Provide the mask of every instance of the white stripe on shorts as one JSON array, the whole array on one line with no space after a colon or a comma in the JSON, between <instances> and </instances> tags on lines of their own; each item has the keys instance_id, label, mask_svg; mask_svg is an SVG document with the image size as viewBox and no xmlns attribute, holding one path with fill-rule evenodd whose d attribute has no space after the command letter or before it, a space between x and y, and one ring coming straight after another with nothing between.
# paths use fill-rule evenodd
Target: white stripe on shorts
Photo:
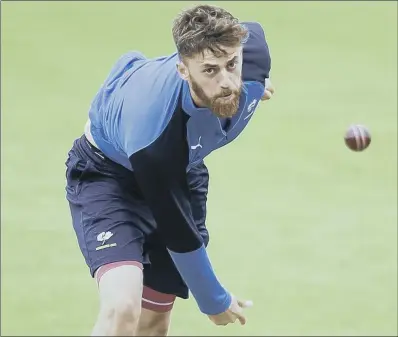
<instances>
[{"instance_id":1,"label":"white stripe on shorts","mask_svg":"<svg viewBox=\"0 0 398 337\"><path fill-rule=\"evenodd\" d=\"M171 305L175 302L163 303L156 302L149 300L148 300L144 298L142 298L142 301L144 301L148 303L154 304L155 305L159 305L164 306Z\"/></svg>"}]
</instances>

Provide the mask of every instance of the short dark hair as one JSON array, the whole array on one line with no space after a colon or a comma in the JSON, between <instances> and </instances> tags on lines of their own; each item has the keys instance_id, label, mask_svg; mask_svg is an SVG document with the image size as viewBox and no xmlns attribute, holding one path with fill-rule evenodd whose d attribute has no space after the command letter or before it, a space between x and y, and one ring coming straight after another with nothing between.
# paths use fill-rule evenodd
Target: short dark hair
<instances>
[{"instance_id":1,"label":"short dark hair","mask_svg":"<svg viewBox=\"0 0 398 337\"><path fill-rule=\"evenodd\" d=\"M237 46L242 43L247 36L248 32L246 28L240 24L238 19L234 17L231 13L219 7L207 5L199 5L188 9L179 14L175 20L172 28L173 38L178 52L181 57L191 57L196 54L202 53L208 49L218 57L226 54L224 47L232 47Z\"/></svg>"}]
</instances>

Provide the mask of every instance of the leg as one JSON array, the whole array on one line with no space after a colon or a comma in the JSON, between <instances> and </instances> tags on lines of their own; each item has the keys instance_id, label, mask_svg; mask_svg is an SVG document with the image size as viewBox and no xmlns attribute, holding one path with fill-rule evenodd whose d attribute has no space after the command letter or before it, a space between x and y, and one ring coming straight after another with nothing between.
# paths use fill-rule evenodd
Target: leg
<instances>
[{"instance_id":1,"label":"leg","mask_svg":"<svg viewBox=\"0 0 398 337\"><path fill-rule=\"evenodd\" d=\"M88 265L92 276L97 278L100 300L100 307L97 321L92 332L93 336L102 336L135 335L140 315L143 280L142 264L145 260L143 254L144 235L141 229L144 225L145 213L142 204L133 193L134 183L129 172L124 173L113 164L105 162L95 162L101 160L88 153L89 149L78 141L70 153L67 163L67 170L66 174L67 182L66 190L72 217L73 226L77 237L79 246ZM125 187L131 185L131 190Z\"/></svg>"},{"instance_id":2,"label":"leg","mask_svg":"<svg viewBox=\"0 0 398 337\"><path fill-rule=\"evenodd\" d=\"M137 336L167 336L169 329L171 317L171 312L175 299L176 295L164 294L156 291L144 285L142 300L142 308L141 315L137 332Z\"/></svg>"},{"instance_id":3,"label":"leg","mask_svg":"<svg viewBox=\"0 0 398 337\"><path fill-rule=\"evenodd\" d=\"M92 336L134 336L137 328L141 312L142 278L142 268L140 264L132 262L125 261L102 266L97 274L100 297L100 309L95 326L92 332Z\"/></svg>"},{"instance_id":4,"label":"leg","mask_svg":"<svg viewBox=\"0 0 398 337\"><path fill-rule=\"evenodd\" d=\"M170 326L172 308L173 308L176 297L188 298L188 289L183 281L174 264L169 254L156 233L153 233L146 241L144 247L144 251L148 252L150 264L144 264L144 286L142 300L142 311L137 332L137 336L167 336Z\"/></svg>"},{"instance_id":5,"label":"leg","mask_svg":"<svg viewBox=\"0 0 398 337\"><path fill-rule=\"evenodd\" d=\"M136 336L167 336L169 330L171 315L171 311L161 313L154 311L148 309L142 308L141 315Z\"/></svg>"}]
</instances>

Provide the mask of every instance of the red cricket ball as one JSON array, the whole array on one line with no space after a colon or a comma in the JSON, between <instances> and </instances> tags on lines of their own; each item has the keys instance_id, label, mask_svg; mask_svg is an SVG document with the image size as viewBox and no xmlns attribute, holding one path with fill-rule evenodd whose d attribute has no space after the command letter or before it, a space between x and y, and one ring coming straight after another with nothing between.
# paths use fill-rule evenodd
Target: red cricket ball
<instances>
[{"instance_id":1,"label":"red cricket ball","mask_svg":"<svg viewBox=\"0 0 398 337\"><path fill-rule=\"evenodd\" d=\"M371 141L371 136L369 131L365 126L361 125L351 125L346 131L344 139L345 139L345 143L347 147L353 151L359 152L364 150L370 145Z\"/></svg>"}]
</instances>

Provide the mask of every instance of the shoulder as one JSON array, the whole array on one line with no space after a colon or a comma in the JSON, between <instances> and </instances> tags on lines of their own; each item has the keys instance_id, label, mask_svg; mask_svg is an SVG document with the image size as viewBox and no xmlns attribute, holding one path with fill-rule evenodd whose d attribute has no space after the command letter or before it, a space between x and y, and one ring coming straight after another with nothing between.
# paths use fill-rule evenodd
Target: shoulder
<instances>
[{"instance_id":1,"label":"shoulder","mask_svg":"<svg viewBox=\"0 0 398 337\"><path fill-rule=\"evenodd\" d=\"M268 45L263 28L258 22L244 22L242 23L248 30L248 37L243 46L243 63L242 76L244 81L256 81L265 85L265 79L269 78L271 67L271 58Z\"/></svg>"},{"instance_id":2,"label":"shoulder","mask_svg":"<svg viewBox=\"0 0 398 337\"><path fill-rule=\"evenodd\" d=\"M121 112L119 124L122 131L121 137L122 145L128 156L148 146L160 136L170 121L177 106L181 92L182 84L182 80L177 73L175 59L171 58L149 60L139 68L128 76L120 89L123 96Z\"/></svg>"},{"instance_id":3,"label":"shoulder","mask_svg":"<svg viewBox=\"0 0 398 337\"><path fill-rule=\"evenodd\" d=\"M113 65L110 71L108 76L105 81L105 85L108 87L116 80L120 78L123 74L134 66L137 61L141 61L146 59L144 55L141 53L137 51L130 51L120 56L117 60Z\"/></svg>"}]
</instances>

